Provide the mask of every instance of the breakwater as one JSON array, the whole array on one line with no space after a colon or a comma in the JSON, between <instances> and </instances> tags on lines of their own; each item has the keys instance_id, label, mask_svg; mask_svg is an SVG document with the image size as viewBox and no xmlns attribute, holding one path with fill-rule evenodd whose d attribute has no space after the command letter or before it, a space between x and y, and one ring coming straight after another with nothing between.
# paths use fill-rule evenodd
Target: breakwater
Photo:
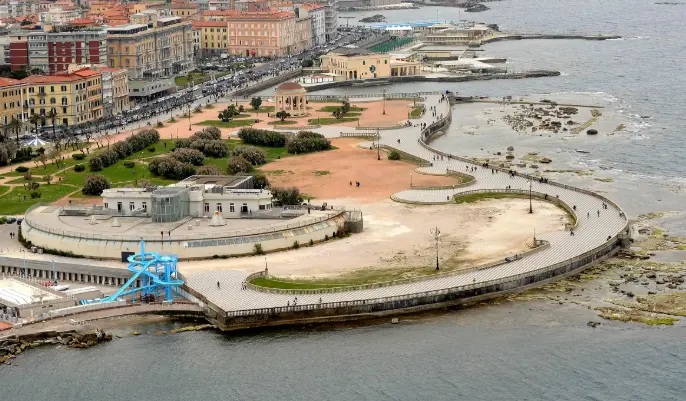
<instances>
[{"instance_id":1,"label":"breakwater","mask_svg":"<svg viewBox=\"0 0 686 401\"><path fill-rule=\"evenodd\" d=\"M12 335L0 337L0 364L5 364L10 365L12 359L26 350L48 345L62 345L74 348L89 348L103 342L107 342L112 340L112 335L106 333L100 330L96 330L83 333L80 333L75 330L65 330L61 331L53 330L45 330L33 334L17 335Z\"/></svg>"},{"instance_id":2,"label":"breakwater","mask_svg":"<svg viewBox=\"0 0 686 401\"><path fill-rule=\"evenodd\" d=\"M599 41L623 38L619 35L578 35L556 34L505 34L481 40L481 44L510 40L544 39L551 39L588 40Z\"/></svg>"},{"instance_id":3,"label":"breakwater","mask_svg":"<svg viewBox=\"0 0 686 401\"><path fill-rule=\"evenodd\" d=\"M308 92L312 92L339 87L350 87L361 84L372 85L377 82L381 84L417 82L464 82L503 79L519 79L532 78L555 77L561 75L560 71L552 70L532 70L519 73L483 74L474 74L454 76L430 77L418 75L416 76L410 76L392 77L361 80L352 80L332 82L306 86L305 88Z\"/></svg>"}]
</instances>

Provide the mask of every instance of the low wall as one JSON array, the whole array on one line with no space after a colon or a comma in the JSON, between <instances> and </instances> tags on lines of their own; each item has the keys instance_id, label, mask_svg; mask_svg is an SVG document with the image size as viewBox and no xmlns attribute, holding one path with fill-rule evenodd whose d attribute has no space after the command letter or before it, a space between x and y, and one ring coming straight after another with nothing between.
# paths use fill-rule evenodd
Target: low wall
<instances>
[{"instance_id":1,"label":"low wall","mask_svg":"<svg viewBox=\"0 0 686 401\"><path fill-rule=\"evenodd\" d=\"M235 97L246 97L252 94L256 93L260 91L302 75L302 69L296 69L296 70L268 79L262 82L251 85L245 88L236 90L232 96Z\"/></svg>"},{"instance_id":2,"label":"low wall","mask_svg":"<svg viewBox=\"0 0 686 401\"><path fill-rule=\"evenodd\" d=\"M327 216L283 226L252 230L252 233L236 234L227 233L223 235L219 233L213 238L208 234L192 234L186 237L180 236L171 240L163 240L159 238L145 238L147 250L154 252L169 252L178 254L180 259L201 259L214 257L247 255L253 253L255 244L260 244L265 252L290 248L296 240L302 243L313 241L317 242L337 231L339 226L344 226L344 211L335 211ZM98 259L121 259L121 252L137 252L142 238L109 236L105 234L97 236L44 228L29 219L24 220L22 227L22 235L38 248L54 249L80 256Z\"/></svg>"}]
</instances>

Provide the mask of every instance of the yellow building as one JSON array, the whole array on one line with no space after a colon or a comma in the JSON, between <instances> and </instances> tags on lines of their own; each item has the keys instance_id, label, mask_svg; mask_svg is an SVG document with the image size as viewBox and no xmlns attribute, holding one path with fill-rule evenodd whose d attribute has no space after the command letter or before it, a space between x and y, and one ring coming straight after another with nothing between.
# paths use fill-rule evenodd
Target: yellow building
<instances>
[{"instance_id":1,"label":"yellow building","mask_svg":"<svg viewBox=\"0 0 686 401\"><path fill-rule=\"evenodd\" d=\"M338 48L320 57L322 62L321 67L327 72L336 75L336 80L351 80L381 78L386 78L400 76L419 75L421 72L421 63L409 57L398 57L383 53L375 53L367 50L356 48Z\"/></svg>"},{"instance_id":2,"label":"yellow building","mask_svg":"<svg viewBox=\"0 0 686 401\"><path fill-rule=\"evenodd\" d=\"M158 18L156 13L147 12L135 14L132 18L132 24L119 26L108 29L108 61L110 67L128 69L129 79L168 77L193 69L193 38L191 23L183 21L180 17L170 17Z\"/></svg>"},{"instance_id":3,"label":"yellow building","mask_svg":"<svg viewBox=\"0 0 686 401\"><path fill-rule=\"evenodd\" d=\"M21 91L23 87L21 81L7 78L0 77L0 93L2 96L2 100L0 100L0 124L2 124L2 130L0 131L8 135L12 133L9 132L10 129L8 125L12 120L14 118L20 121L24 120L28 116L22 116L22 110L21 106L22 102L22 93Z\"/></svg>"},{"instance_id":4,"label":"yellow building","mask_svg":"<svg viewBox=\"0 0 686 401\"><path fill-rule=\"evenodd\" d=\"M374 53L366 50L355 48L339 48L321 57L322 65L322 69L330 73L336 74L346 80L366 79L375 78L386 78L391 76L391 57L387 54Z\"/></svg>"},{"instance_id":5,"label":"yellow building","mask_svg":"<svg viewBox=\"0 0 686 401\"><path fill-rule=\"evenodd\" d=\"M199 36L199 44L200 54L204 57L206 56L217 55L228 52L228 47L229 43L228 36L228 23L225 21L193 21L192 25L194 33Z\"/></svg>"},{"instance_id":6,"label":"yellow building","mask_svg":"<svg viewBox=\"0 0 686 401\"><path fill-rule=\"evenodd\" d=\"M55 121L57 125L66 124L71 126L103 118L103 103L102 78L100 73L89 69L84 69L68 74L64 74L43 76L37 75L27 77L21 81L22 91L21 100L24 105L24 121L28 121L31 115L35 114L46 116L52 109L57 115ZM46 121L46 124L51 125L52 121Z\"/></svg>"}]
</instances>

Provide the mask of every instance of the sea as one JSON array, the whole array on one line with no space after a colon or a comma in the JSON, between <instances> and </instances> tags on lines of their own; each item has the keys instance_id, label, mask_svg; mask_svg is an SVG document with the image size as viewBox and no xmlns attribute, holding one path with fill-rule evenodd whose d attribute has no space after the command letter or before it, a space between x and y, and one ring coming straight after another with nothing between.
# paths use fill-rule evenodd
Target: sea
<instances>
[{"instance_id":1,"label":"sea","mask_svg":"<svg viewBox=\"0 0 686 401\"><path fill-rule=\"evenodd\" d=\"M539 300L494 303L401 318L400 324L385 322L324 328L309 327L227 334L210 331L189 332L172 335L128 335L132 330L154 333L167 326L131 326L114 331L122 338L92 349L42 348L25 352L10 366L0 368L0 401L201 400L550 400L685 400L686 326L658 327L605 321L595 329L585 323L599 319L593 311L571 304L559 305ZM686 5L634 0L514 0L486 3L491 10L470 15L453 8L430 7L382 12L389 22L471 19L499 25L503 31L526 33L591 34L618 34L624 38L610 41L534 40L495 43L485 46L487 55L508 57L508 69L556 69L563 73L560 77L442 84L407 83L385 87L391 93L450 89L466 95L493 96L557 96L591 104L603 103L614 118L627 122L626 132L614 135L580 136L566 142L553 137L469 137L453 129L434 144L460 155L479 155L498 146L512 145L518 150L550 154L558 168L591 169L594 177L568 176L559 179L601 192L619 203L631 217L654 211L683 211L686 180L686 152L683 131L686 127L686 50ZM681 213L664 223L673 234L686 235L686 220ZM340 16L364 17L381 12L340 12ZM359 88L359 92L378 92L380 88ZM597 177L614 179L611 183L596 181Z\"/></svg>"}]
</instances>

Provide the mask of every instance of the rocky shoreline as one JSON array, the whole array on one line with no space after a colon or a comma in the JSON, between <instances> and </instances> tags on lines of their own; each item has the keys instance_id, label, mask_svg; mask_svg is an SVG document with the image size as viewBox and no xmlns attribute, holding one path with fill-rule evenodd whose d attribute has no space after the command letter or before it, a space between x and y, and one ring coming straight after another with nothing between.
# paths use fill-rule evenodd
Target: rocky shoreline
<instances>
[{"instance_id":1,"label":"rocky shoreline","mask_svg":"<svg viewBox=\"0 0 686 401\"><path fill-rule=\"evenodd\" d=\"M34 334L21 335L19 336L13 335L0 337L0 363L8 365L12 365L10 361L27 349L31 349L47 345L61 345L73 348L89 348L103 342L107 342L112 340L112 335L108 334L101 330L96 330L83 333L79 333L75 330L67 331L46 331Z\"/></svg>"}]
</instances>

